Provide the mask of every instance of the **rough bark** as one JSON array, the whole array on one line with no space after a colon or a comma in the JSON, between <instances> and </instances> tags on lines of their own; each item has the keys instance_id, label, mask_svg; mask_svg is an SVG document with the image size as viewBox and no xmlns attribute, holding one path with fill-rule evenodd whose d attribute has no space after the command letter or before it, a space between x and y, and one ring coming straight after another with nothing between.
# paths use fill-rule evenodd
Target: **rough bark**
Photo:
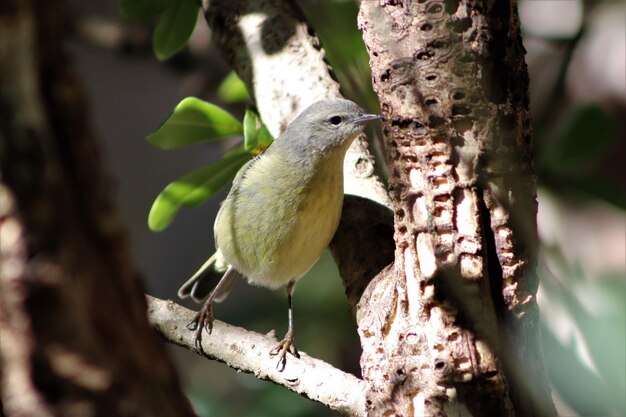
<instances>
[{"instance_id":1,"label":"rough bark","mask_svg":"<svg viewBox=\"0 0 626 417\"><path fill-rule=\"evenodd\" d=\"M64 3L60 1L38 2L10 0L0 4L0 400L0 416L194 416L190 405L179 387L177 377L160 341L148 323L142 285L128 254L128 245L113 204L111 181L105 171L88 119L86 99L70 68L62 48L62 40L66 26Z\"/></svg>"},{"instance_id":2,"label":"rough bark","mask_svg":"<svg viewBox=\"0 0 626 417\"><path fill-rule=\"evenodd\" d=\"M370 57L374 89L379 97L384 117L385 148L389 160L396 243L395 264L377 277L367 289L358 310L359 330L364 350L362 359L363 377L372 385L368 397L368 412L372 415L474 415L523 416L554 415L538 339L535 268L537 247L535 174L532 168L528 103L528 78L515 3L507 1L442 0L362 2L359 21ZM520 376L520 368L527 369L526 382ZM532 391L527 381L539 388Z\"/></svg>"}]
</instances>

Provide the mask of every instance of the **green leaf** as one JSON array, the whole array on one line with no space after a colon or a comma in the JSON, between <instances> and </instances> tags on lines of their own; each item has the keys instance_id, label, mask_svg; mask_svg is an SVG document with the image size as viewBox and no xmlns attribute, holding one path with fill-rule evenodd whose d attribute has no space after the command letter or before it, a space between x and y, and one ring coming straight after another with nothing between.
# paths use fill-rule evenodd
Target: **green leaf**
<instances>
[{"instance_id":1,"label":"green leaf","mask_svg":"<svg viewBox=\"0 0 626 417\"><path fill-rule=\"evenodd\" d=\"M560 173L577 176L584 176L587 169L599 161L600 157L610 150L617 140L617 120L594 103L577 108L572 115L570 122L558 140L555 147L547 154L549 166Z\"/></svg>"},{"instance_id":2,"label":"green leaf","mask_svg":"<svg viewBox=\"0 0 626 417\"><path fill-rule=\"evenodd\" d=\"M169 184L157 197L153 204L148 217L148 226L153 231L162 231L169 225L182 205L189 207L195 207L214 194L230 181L245 162L252 157L247 153L237 153L202 167Z\"/></svg>"},{"instance_id":3,"label":"green leaf","mask_svg":"<svg viewBox=\"0 0 626 417\"><path fill-rule=\"evenodd\" d=\"M147 140L152 144L163 149L172 149L207 140L212 140L239 135L243 132L242 124L228 112L217 106L194 97L187 97L178 104L168 119L153 133L147 136Z\"/></svg>"},{"instance_id":4,"label":"green leaf","mask_svg":"<svg viewBox=\"0 0 626 417\"><path fill-rule=\"evenodd\" d=\"M165 10L170 0L118 0L118 3L121 13L125 18L136 19L144 18L156 15Z\"/></svg>"},{"instance_id":5,"label":"green leaf","mask_svg":"<svg viewBox=\"0 0 626 417\"><path fill-rule=\"evenodd\" d=\"M274 138L266 126L262 123L259 132L258 140L259 144L259 148L262 149L262 150L266 148L273 142Z\"/></svg>"},{"instance_id":6,"label":"green leaf","mask_svg":"<svg viewBox=\"0 0 626 417\"><path fill-rule=\"evenodd\" d=\"M272 143L273 138L266 126L262 122L257 114L251 110L247 110L244 116L243 126L244 138L244 146L246 151L255 154L259 154Z\"/></svg>"},{"instance_id":7,"label":"green leaf","mask_svg":"<svg viewBox=\"0 0 626 417\"><path fill-rule=\"evenodd\" d=\"M245 85L241 79L237 75L234 71L231 71L224 79L220 84L217 91L218 95L224 102L231 103L241 102L245 101L248 97L248 93Z\"/></svg>"},{"instance_id":8,"label":"green leaf","mask_svg":"<svg viewBox=\"0 0 626 417\"><path fill-rule=\"evenodd\" d=\"M172 0L171 4L165 11L159 20L152 37L153 49L155 54L159 60L166 60L183 48L194 30L197 19L199 8L198 4L192 0Z\"/></svg>"},{"instance_id":9,"label":"green leaf","mask_svg":"<svg viewBox=\"0 0 626 417\"><path fill-rule=\"evenodd\" d=\"M244 142L244 146L246 151L251 152L257 147L258 143L258 125L259 121L255 113L250 110L246 110L243 121Z\"/></svg>"}]
</instances>

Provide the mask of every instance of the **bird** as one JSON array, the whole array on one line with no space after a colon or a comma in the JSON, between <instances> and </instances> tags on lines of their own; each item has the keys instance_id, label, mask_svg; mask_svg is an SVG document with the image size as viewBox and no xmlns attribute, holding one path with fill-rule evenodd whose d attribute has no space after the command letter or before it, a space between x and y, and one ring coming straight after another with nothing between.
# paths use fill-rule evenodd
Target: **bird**
<instances>
[{"instance_id":1,"label":"bird","mask_svg":"<svg viewBox=\"0 0 626 417\"><path fill-rule=\"evenodd\" d=\"M332 98L315 102L298 115L272 144L242 167L234 178L230 191L222 203L215 220L214 233L216 252L179 290L178 295L182 298L190 297L200 302L206 293L204 280L211 275L212 268L226 270L188 327L195 332L196 345L201 346L202 330L212 331L213 318L212 303L224 301L237 277L245 277L248 283L272 289L286 288L288 302L288 329L284 337L269 354L278 357L277 369L282 372L287 362L287 353L299 358L299 353L294 345L292 298L296 282L313 266L330 243L337 229L341 215L343 200L343 163L346 152L351 143L363 130L367 122L381 117L375 114L368 114L355 103L346 99Z\"/></svg>"}]
</instances>

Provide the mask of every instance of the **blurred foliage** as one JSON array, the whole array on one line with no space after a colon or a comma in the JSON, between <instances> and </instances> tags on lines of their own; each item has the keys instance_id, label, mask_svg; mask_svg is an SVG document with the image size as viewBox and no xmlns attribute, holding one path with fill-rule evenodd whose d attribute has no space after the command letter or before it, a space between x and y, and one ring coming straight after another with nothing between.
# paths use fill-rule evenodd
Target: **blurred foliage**
<instances>
[{"instance_id":1,"label":"blurred foliage","mask_svg":"<svg viewBox=\"0 0 626 417\"><path fill-rule=\"evenodd\" d=\"M595 103L586 103L575 107L561 118L565 120L560 131L552 132L554 140L544 137L541 129L535 136L535 141L542 141L545 145L537 147L536 158L539 178L543 185L561 194L569 192L585 194L612 204L622 209L626 209L626 196L612 178L601 177L598 172L599 165L603 163L609 154L617 149L620 140L619 133L619 122L616 115L611 114Z\"/></svg>"},{"instance_id":2,"label":"blurred foliage","mask_svg":"<svg viewBox=\"0 0 626 417\"><path fill-rule=\"evenodd\" d=\"M581 416L620 416L626 411L626 316L624 312L624 302L626 298L626 281L622 275L612 274L590 281L580 266L568 264L558 247L547 247L543 246L544 261L538 271L542 278L542 294L547 300L542 306L542 334L545 360L555 391L567 405Z\"/></svg>"},{"instance_id":3,"label":"blurred foliage","mask_svg":"<svg viewBox=\"0 0 626 417\"><path fill-rule=\"evenodd\" d=\"M575 108L564 130L557 139L555 149L546 151L544 156L548 158L550 167L563 175L574 176L583 176L593 164L597 163L607 151L611 150L617 141L617 122L614 117L604 111L596 104L592 103Z\"/></svg>"},{"instance_id":4,"label":"blurred foliage","mask_svg":"<svg viewBox=\"0 0 626 417\"><path fill-rule=\"evenodd\" d=\"M121 13L125 18L134 19L141 19L159 14L165 10L168 4L168 0L119 0L118 3Z\"/></svg>"},{"instance_id":5,"label":"blurred foliage","mask_svg":"<svg viewBox=\"0 0 626 417\"><path fill-rule=\"evenodd\" d=\"M199 4L194 0L118 0L118 6L123 16L132 19L147 19L158 14L158 21L152 39L153 50L158 60L165 60L176 54L185 46L195 27L199 10Z\"/></svg>"},{"instance_id":6,"label":"blurred foliage","mask_svg":"<svg viewBox=\"0 0 626 417\"><path fill-rule=\"evenodd\" d=\"M217 93L220 99L226 103L234 103L243 102L248 99L248 93L244 83L237 75L234 71L231 71L223 80L218 87Z\"/></svg>"},{"instance_id":7,"label":"blurred foliage","mask_svg":"<svg viewBox=\"0 0 626 417\"><path fill-rule=\"evenodd\" d=\"M554 394L570 411L579 416L626 416L626 271L606 269L601 275L591 276L586 273L587 268L564 255L565 247L544 242L540 249L540 301L543 345L546 363ZM581 201L601 207L611 205L621 210L626 210L626 195L623 188L624 174L623 154L625 149L624 103L616 106L610 102L576 101L569 96L566 81L574 55L588 34L589 19L594 8L601 5L603 1L579 2L584 11L580 29L569 38L537 38L555 48L548 51L541 62L556 62L554 80L544 101L532 103L536 168L540 187L567 207L571 201ZM607 251L620 251L607 242ZM545 65L536 71L549 70L550 66ZM582 242L589 237L582 235L578 237ZM614 227L625 227L617 222ZM621 153L622 158L614 158ZM531 91L533 77L531 72Z\"/></svg>"},{"instance_id":8,"label":"blurred foliage","mask_svg":"<svg viewBox=\"0 0 626 417\"><path fill-rule=\"evenodd\" d=\"M153 33L152 43L154 52L158 59L165 60L169 58L178 52L185 46L195 27L199 10L198 4L193 0L173 0L160 17Z\"/></svg>"}]
</instances>

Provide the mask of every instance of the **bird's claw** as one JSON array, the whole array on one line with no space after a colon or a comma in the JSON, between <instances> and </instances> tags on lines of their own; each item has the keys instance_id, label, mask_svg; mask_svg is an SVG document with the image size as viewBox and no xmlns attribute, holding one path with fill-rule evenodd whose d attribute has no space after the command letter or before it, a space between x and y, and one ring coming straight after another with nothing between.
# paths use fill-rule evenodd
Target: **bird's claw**
<instances>
[{"instance_id":1,"label":"bird's claw","mask_svg":"<svg viewBox=\"0 0 626 417\"><path fill-rule=\"evenodd\" d=\"M287 353L289 353L295 357L300 359L300 355L293 343L293 335L289 333L270 351L270 355L274 356L278 356L278 360L276 368L279 372L283 372L285 368L287 359Z\"/></svg>"},{"instance_id":2,"label":"bird's claw","mask_svg":"<svg viewBox=\"0 0 626 417\"><path fill-rule=\"evenodd\" d=\"M195 329L195 339L194 343L197 348L201 349L202 334L202 330L206 329L209 335L212 333L213 323L213 317L212 306L209 302L202 307L202 308L196 315L194 318L187 326L188 329L194 331Z\"/></svg>"}]
</instances>

